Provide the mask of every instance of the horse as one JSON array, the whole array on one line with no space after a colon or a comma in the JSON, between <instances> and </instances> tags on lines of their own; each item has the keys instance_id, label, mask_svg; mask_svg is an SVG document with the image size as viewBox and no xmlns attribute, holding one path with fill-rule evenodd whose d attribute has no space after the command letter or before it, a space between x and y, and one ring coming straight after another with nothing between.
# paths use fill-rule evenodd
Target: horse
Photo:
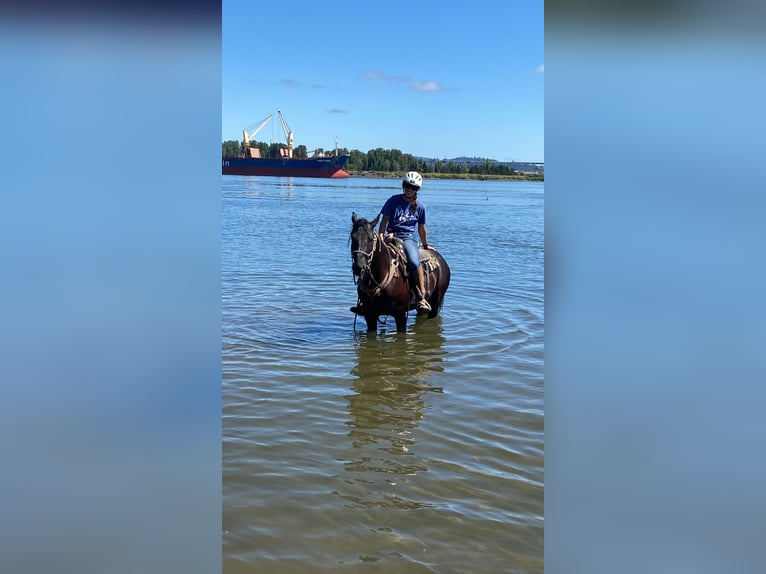
<instances>
[{"instance_id":1,"label":"horse","mask_svg":"<svg viewBox=\"0 0 766 574\"><path fill-rule=\"evenodd\" d=\"M382 242L375 230L380 214L371 222L352 213L352 229L350 235L352 263L352 271L357 288L361 311L365 319L368 331L375 331L380 316L394 316L397 332L406 332L407 312L416 308L416 298L410 294L410 281L417 283L417 277L409 278L406 266L406 259L401 240L396 238ZM421 267L424 271L425 296L432 309L426 313L429 319L437 316L443 304L444 297L450 282L450 268L442 255L435 250L428 250L420 248Z\"/></svg>"}]
</instances>

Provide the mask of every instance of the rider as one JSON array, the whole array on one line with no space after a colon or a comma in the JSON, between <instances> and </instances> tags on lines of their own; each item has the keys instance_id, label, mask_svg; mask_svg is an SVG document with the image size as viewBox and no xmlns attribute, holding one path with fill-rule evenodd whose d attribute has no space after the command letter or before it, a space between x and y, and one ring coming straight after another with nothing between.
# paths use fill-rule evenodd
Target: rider
<instances>
[{"instance_id":1,"label":"rider","mask_svg":"<svg viewBox=\"0 0 766 574\"><path fill-rule=\"evenodd\" d=\"M381 211L382 217L379 228L380 239L384 240L387 232L403 241L407 259L407 267L410 274L417 272L418 293L417 312L422 313L430 311L431 307L425 297L424 273L420 265L420 258L416 230L424 249L432 250L433 246L429 245L427 240L426 217L426 207L417 201L417 193L422 185L422 177L418 172L410 171L404 175L402 182L403 193L391 196L385 203Z\"/></svg>"}]
</instances>

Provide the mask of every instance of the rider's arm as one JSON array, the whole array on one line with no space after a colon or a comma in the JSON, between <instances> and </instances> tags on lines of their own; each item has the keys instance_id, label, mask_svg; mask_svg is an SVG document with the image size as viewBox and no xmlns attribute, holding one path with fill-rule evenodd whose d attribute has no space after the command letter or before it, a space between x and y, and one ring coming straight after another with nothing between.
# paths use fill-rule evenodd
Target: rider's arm
<instances>
[{"instance_id":1,"label":"rider's arm","mask_svg":"<svg viewBox=\"0 0 766 574\"><path fill-rule=\"evenodd\" d=\"M431 247L428 243L427 238L427 230L425 224L418 224L418 230L419 236L424 249L431 249Z\"/></svg>"},{"instance_id":2,"label":"rider's arm","mask_svg":"<svg viewBox=\"0 0 766 574\"><path fill-rule=\"evenodd\" d=\"M387 226L389 219L387 215L383 215L380 224L379 229L379 233L382 237L385 233L387 228Z\"/></svg>"}]
</instances>

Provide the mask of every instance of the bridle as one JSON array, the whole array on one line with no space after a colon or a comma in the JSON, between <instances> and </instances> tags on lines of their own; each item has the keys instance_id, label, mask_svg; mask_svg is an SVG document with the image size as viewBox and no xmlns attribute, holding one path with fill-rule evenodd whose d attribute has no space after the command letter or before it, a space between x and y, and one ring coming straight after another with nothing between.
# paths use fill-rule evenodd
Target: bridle
<instances>
[{"instance_id":1,"label":"bridle","mask_svg":"<svg viewBox=\"0 0 766 574\"><path fill-rule=\"evenodd\" d=\"M373 297L378 295L391 281L395 274L395 264L393 256L384 277L380 282L376 280L372 272L371 266L374 253L378 250L378 236L373 229L372 238L372 246L369 252L360 249L352 250L352 254L360 253L366 256L368 262L363 266L359 266L359 277L354 276L354 283L358 285L359 289L366 292Z\"/></svg>"},{"instance_id":2,"label":"bridle","mask_svg":"<svg viewBox=\"0 0 766 574\"><path fill-rule=\"evenodd\" d=\"M372 277L371 270L371 264L374 252L376 251L378 238L377 234L373 230L372 237L372 246L369 252L360 249L352 250L352 254L360 253L366 256L367 263L363 266L359 266L360 271L359 274L359 278L362 279L366 275Z\"/></svg>"}]
</instances>

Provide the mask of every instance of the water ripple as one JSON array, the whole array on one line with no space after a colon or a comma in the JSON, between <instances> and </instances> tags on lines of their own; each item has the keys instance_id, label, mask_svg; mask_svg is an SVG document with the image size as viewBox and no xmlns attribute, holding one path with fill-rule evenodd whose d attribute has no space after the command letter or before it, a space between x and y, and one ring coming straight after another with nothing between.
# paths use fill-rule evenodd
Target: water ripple
<instances>
[{"instance_id":1,"label":"water ripple","mask_svg":"<svg viewBox=\"0 0 766 574\"><path fill-rule=\"evenodd\" d=\"M542 186L503 182L429 182L430 236L451 264L454 275L441 314L432 320L410 315L407 334L397 333L391 320L371 334L347 309L357 300L350 274L348 236L351 209L373 217L391 182L386 180L319 182L270 178L224 178L222 383L223 451L223 536L224 572L353 572L372 569L382 572L494 573L504 571L535 573L543 572L544 404L543 380L544 332ZM317 205L328 215L321 246L309 246L295 237L314 237ZM486 242L475 242L477 227L486 234Z\"/></svg>"}]
</instances>

